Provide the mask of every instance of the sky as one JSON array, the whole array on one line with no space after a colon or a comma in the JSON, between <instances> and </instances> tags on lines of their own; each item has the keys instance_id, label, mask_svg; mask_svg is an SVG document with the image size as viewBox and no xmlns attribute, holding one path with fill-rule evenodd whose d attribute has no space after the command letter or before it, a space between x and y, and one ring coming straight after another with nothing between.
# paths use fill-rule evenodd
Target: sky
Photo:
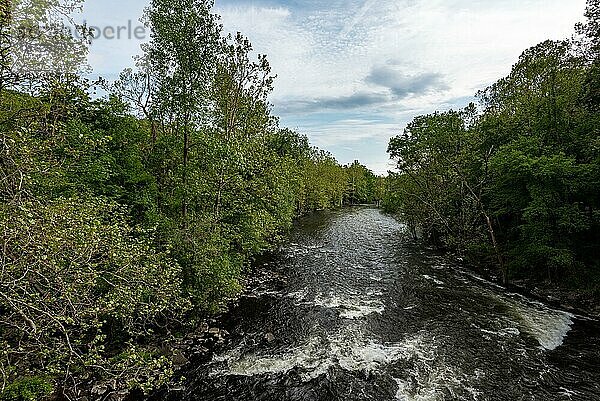
<instances>
[{"instance_id":1,"label":"sky","mask_svg":"<svg viewBox=\"0 0 600 401\"><path fill-rule=\"evenodd\" d=\"M277 79L270 100L282 126L295 129L309 137L312 144L329 151L344 165L358 159L379 175L394 168L386 153L389 138L401 133L408 122L418 115L463 107L473 100L475 93L506 75L525 49L547 39L565 39L573 34L575 24L583 19L585 0L216 0L215 12L221 15L226 32L241 32L250 39L257 53L267 55ZM122 69L133 65L132 56L139 53L143 35L135 35L134 28L143 25L138 21L148 0L86 0L83 17L89 26L121 28L121 39L97 38L91 46L89 60L94 74L113 80Z\"/></svg>"}]
</instances>

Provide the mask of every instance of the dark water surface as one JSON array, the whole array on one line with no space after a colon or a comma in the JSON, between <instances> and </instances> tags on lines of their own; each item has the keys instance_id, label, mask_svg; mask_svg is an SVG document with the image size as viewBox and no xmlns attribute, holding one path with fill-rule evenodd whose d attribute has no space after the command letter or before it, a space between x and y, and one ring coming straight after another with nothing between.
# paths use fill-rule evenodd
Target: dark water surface
<instances>
[{"instance_id":1,"label":"dark water surface","mask_svg":"<svg viewBox=\"0 0 600 401\"><path fill-rule=\"evenodd\" d=\"M244 298L231 315L232 341L215 355L211 364L197 367L188 374L187 398L193 400L264 401L403 400L600 400L600 322L551 308L516 294L511 294L450 264L446 259L405 239L400 223L374 209L358 208L332 213L323 213L304 220L295 228L289 243L269 264L269 268L285 276L288 284L283 291L268 290L257 298Z\"/></svg>"}]
</instances>

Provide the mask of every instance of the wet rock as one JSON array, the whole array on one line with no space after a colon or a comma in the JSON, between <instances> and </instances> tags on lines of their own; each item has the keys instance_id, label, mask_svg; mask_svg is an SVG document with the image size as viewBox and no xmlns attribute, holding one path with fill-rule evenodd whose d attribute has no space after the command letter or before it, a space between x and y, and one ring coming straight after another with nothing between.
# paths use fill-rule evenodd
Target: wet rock
<instances>
[{"instance_id":1,"label":"wet rock","mask_svg":"<svg viewBox=\"0 0 600 401\"><path fill-rule=\"evenodd\" d=\"M202 322L198 327L197 331L200 333L204 333L208 332L209 328L209 327L208 323L204 322Z\"/></svg>"},{"instance_id":2,"label":"wet rock","mask_svg":"<svg viewBox=\"0 0 600 401\"><path fill-rule=\"evenodd\" d=\"M269 342L267 343L273 343L271 342L275 341L275 337L273 333L266 333L264 337L265 341Z\"/></svg>"},{"instance_id":3,"label":"wet rock","mask_svg":"<svg viewBox=\"0 0 600 401\"><path fill-rule=\"evenodd\" d=\"M186 364L189 362L188 360L182 352L178 350L177 350L173 352L172 361L175 366L181 366Z\"/></svg>"},{"instance_id":4,"label":"wet rock","mask_svg":"<svg viewBox=\"0 0 600 401\"><path fill-rule=\"evenodd\" d=\"M91 390L91 394L94 395L104 395L108 390L108 386L101 384L103 385L94 385Z\"/></svg>"}]
</instances>

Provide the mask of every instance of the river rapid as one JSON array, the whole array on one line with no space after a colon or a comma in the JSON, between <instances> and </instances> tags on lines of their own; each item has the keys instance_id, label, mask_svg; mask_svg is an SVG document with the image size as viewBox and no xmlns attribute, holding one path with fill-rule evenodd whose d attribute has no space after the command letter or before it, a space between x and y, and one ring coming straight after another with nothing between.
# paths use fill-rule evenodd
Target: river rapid
<instances>
[{"instance_id":1,"label":"river rapid","mask_svg":"<svg viewBox=\"0 0 600 401\"><path fill-rule=\"evenodd\" d=\"M263 401L440 400L600 400L600 323L595 320L554 309L534 300L511 293L462 269L435 252L409 240L401 223L373 208L355 208L332 212L323 212L302 220L293 230L288 243L263 266L286 280L284 286L266 286L255 296L244 297L228 316L230 340L216 351L209 363L200 364L187 372L186 390L175 398L192 400Z\"/></svg>"}]
</instances>

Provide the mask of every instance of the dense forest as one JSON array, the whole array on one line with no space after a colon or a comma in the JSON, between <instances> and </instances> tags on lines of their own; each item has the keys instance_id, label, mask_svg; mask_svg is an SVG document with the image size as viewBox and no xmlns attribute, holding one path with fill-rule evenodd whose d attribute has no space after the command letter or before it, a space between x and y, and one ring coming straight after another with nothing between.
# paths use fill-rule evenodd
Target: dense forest
<instances>
[{"instance_id":1,"label":"dense forest","mask_svg":"<svg viewBox=\"0 0 600 401\"><path fill-rule=\"evenodd\" d=\"M100 380L114 382L114 389L140 388L147 391L167 381L173 371L171 357L157 350L154 339L164 342L181 331L192 330L199 318L219 311L240 292L253 257L275 246L295 218L315 210L374 201L375 176L358 162L343 168L330 154L310 146L306 137L279 126L267 100L274 78L265 55L254 59L250 42L240 34L226 36L209 0L152 0L143 18L152 35L133 69L125 70L116 82L90 82L83 77L89 32L85 26L76 26L82 35L69 35L64 16L74 13L82 1L30 1L1 2L0 129L0 400L35 400L57 391L78 399L78 389ZM33 16L51 30L28 38L28 47L19 46Z\"/></svg>"},{"instance_id":2,"label":"dense forest","mask_svg":"<svg viewBox=\"0 0 600 401\"><path fill-rule=\"evenodd\" d=\"M195 329L205 317L220 313L242 290L255 258L279 245L295 219L315 211L351 205L378 204L407 223L413 234L466 259L470 264L494 267L504 283L522 279L546 282L600 298L600 0L588 0L585 23L578 25L573 39L544 42L525 51L506 77L477 94L479 105L416 117L388 146L398 170L383 179L358 162L342 167L330 153L311 146L306 136L281 126L267 99L276 81L266 56L256 54L246 36L226 34L211 0L151 0L142 18L151 35L132 67L122 72L116 81L86 79L90 29L70 20L84 0L5 0L0 2L0 297L0 401L38 400L55 394L78 400L96 382L110 383L115 392L136 388L148 392L170 381L174 372L173 356L158 346Z\"/></svg>"},{"instance_id":3,"label":"dense forest","mask_svg":"<svg viewBox=\"0 0 600 401\"><path fill-rule=\"evenodd\" d=\"M397 161L398 171L387 178L384 205L388 211L401 214L415 234L467 258L471 264L496 267L503 281L527 279L578 290L597 297L600 293L600 1L588 0L585 22L576 27L577 34L568 40L544 42L525 51L507 76L476 95L480 105L471 104L462 110L442 112L416 117L402 134L392 139L389 145L389 154Z\"/></svg>"}]
</instances>

